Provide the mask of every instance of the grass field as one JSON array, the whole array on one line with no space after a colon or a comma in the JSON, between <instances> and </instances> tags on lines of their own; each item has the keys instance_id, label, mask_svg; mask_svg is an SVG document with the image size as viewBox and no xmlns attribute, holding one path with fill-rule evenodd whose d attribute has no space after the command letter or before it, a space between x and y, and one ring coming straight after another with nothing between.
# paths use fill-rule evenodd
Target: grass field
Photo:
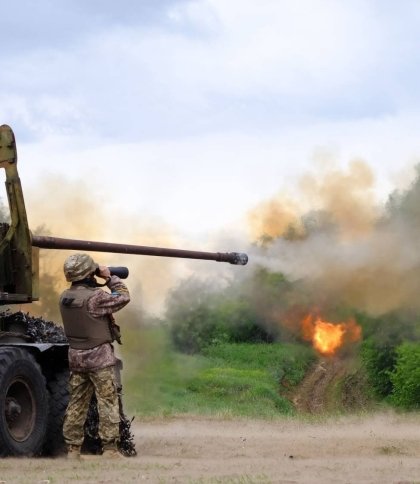
<instances>
[{"instance_id":1,"label":"grass field","mask_svg":"<svg viewBox=\"0 0 420 484\"><path fill-rule=\"evenodd\" d=\"M262 417L267 418L282 414L291 414L295 411L287 398L291 391L302 379L306 370L315 357L311 349L301 345L287 344L224 344L210 347L201 355L185 355L173 351L164 330L153 328L136 331L130 330L125 332L122 353L124 364L124 402L128 414L147 416L167 416L185 414Z\"/></svg>"}]
</instances>

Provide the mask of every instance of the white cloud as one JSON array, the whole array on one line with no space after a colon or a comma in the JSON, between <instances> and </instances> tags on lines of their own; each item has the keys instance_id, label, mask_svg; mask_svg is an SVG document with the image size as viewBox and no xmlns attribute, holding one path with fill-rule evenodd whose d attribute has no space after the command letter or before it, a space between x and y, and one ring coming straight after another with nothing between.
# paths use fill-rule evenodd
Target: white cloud
<instances>
[{"instance_id":1,"label":"white cloud","mask_svg":"<svg viewBox=\"0 0 420 484\"><path fill-rule=\"evenodd\" d=\"M390 2L311 0L296 2L277 0L252 1L248 0L200 0L202 1L162 3L166 16L152 16L149 24L134 14L131 22L127 17L111 16L108 3L100 20L91 9L85 13L92 16L92 30L87 29L85 21L79 35L72 34L71 43L33 44L29 38L25 47L11 56L0 55L1 80L0 85L4 98L20 98L25 108L15 112L23 130L43 135L53 132L89 131L107 137L126 137L132 140L230 130L255 131L309 120L346 119L394 114L418 101L416 61L419 55L415 30L411 28L420 13L415 3L407 2L395 9ZM82 11L74 9L70 17L75 23ZM55 23L53 16L42 24L44 30ZM63 106L52 114L50 106Z\"/></svg>"}]
</instances>

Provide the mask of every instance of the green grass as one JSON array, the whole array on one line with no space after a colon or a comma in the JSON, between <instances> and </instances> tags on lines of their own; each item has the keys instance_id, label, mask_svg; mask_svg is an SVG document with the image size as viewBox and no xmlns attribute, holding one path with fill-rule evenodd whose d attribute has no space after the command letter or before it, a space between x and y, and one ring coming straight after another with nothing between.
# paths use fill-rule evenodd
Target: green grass
<instances>
[{"instance_id":1,"label":"green grass","mask_svg":"<svg viewBox=\"0 0 420 484\"><path fill-rule=\"evenodd\" d=\"M124 363L124 400L127 413L145 416L167 416L183 414L215 415L228 417L241 416L271 418L277 415L290 414L295 411L287 398L291 390L303 377L306 369L314 357L311 350L301 345L285 344L222 344L210 347L201 355L187 355L173 352L164 329L151 329L129 330L124 333L123 359Z\"/></svg>"}]
</instances>

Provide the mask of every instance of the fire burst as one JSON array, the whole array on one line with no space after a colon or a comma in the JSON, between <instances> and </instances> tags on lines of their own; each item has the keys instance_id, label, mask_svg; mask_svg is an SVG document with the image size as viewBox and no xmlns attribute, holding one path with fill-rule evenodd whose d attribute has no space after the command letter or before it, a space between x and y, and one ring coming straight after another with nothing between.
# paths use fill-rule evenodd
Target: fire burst
<instances>
[{"instance_id":1,"label":"fire burst","mask_svg":"<svg viewBox=\"0 0 420 484\"><path fill-rule=\"evenodd\" d=\"M346 343L355 342L361 339L361 327L352 320L345 323L340 323L336 324L322 320L321 318L309 315L302 321L302 334L304 339L312 342L313 347L321 354L327 356L332 356Z\"/></svg>"}]
</instances>

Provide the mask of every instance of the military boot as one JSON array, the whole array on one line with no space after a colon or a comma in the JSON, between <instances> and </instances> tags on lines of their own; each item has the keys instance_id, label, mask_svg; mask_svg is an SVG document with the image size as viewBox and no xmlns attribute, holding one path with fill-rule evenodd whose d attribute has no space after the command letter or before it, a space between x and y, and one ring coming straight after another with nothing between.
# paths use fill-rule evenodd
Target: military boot
<instances>
[{"instance_id":1,"label":"military boot","mask_svg":"<svg viewBox=\"0 0 420 484\"><path fill-rule=\"evenodd\" d=\"M119 450L117 445L110 445L108 446L104 446L102 457L108 459L106 458L115 459L124 459L127 457Z\"/></svg>"}]
</instances>

